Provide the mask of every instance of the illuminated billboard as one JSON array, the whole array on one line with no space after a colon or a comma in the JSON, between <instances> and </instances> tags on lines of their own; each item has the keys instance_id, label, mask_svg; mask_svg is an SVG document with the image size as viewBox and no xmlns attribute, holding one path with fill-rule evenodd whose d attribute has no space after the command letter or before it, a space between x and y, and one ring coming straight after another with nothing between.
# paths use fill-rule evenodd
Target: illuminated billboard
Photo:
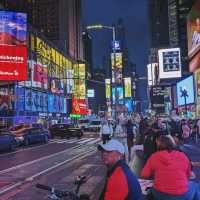
<instances>
[{"instance_id":1,"label":"illuminated billboard","mask_svg":"<svg viewBox=\"0 0 200 200\"><path fill-rule=\"evenodd\" d=\"M131 78L129 77L125 78L124 79L124 83L125 93L125 97L131 97L132 96L131 87Z\"/></svg>"},{"instance_id":2,"label":"illuminated billboard","mask_svg":"<svg viewBox=\"0 0 200 200\"><path fill-rule=\"evenodd\" d=\"M112 88L112 96L113 104L120 103L118 104L123 104L122 99L123 101L123 87L114 87L116 88Z\"/></svg>"},{"instance_id":3,"label":"illuminated billboard","mask_svg":"<svg viewBox=\"0 0 200 200\"><path fill-rule=\"evenodd\" d=\"M196 1L196 2L190 11L187 17L187 29L188 47L188 56L190 61L189 66L189 70L190 72L194 72L197 68L200 68L200 1Z\"/></svg>"},{"instance_id":4,"label":"illuminated billboard","mask_svg":"<svg viewBox=\"0 0 200 200\"><path fill-rule=\"evenodd\" d=\"M106 98L110 98L111 96L111 83L110 79L105 79L106 95Z\"/></svg>"},{"instance_id":5,"label":"illuminated billboard","mask_svg":"<svg viewBox=\"0 0 200 200\"><path fill-rule=\"evenodd\" d=\"M181 61L180 52L180 48L171 48L169 49L162 49L158 50L159 62L159 77L160 79L177 78L181 77Z\"/></svg>"},{"instance_id":6,"label":"illuminated billboard","mask_svg":"<svg viewBox=\"0 0 200 200\"><path fill-rule=\"evenodd\" d=\"M148 83L149 86L155 85L156 79L156 67L158 67L158 63L152 63L147 65L147 69Z\"/></svg>"},{"instance_id":7,"label":"illuminated billboard","mask_svg":"<svg viewBox=\"0 0 200 200\"><path fill-rule=\"evenodd\" d=\"M72 98L72 114L76 114L85 115L88 113L86 101L85 99L80 99Z\"/></svg>"},{"instance_id":8,"label":"illuminated billboard","mask_svg":"<svg viewBox=\"0 0 200 200\"><path fill-rule=\"evenodd\" d=\"M26 80L27 78L27 50L25 46L21 46L5 45L0 45L0 80Z\"/></svg>"},{"instance_id":9,"label":"illuminated billboard","mask_svg":"<svg viewBox=\"0 0 200 200\"><path fill-rule=\"evenodd\" d=\"M26 41L27 25L27 15L24 13L12 12L4 11L0 11L0 44L6 45L4 44L11 45L26 45Z\"/></svg>"},{"instance_id":10,"label":"illuminated billboard","mask_svg":"<svg viewBox=\"0 0 200 200\"><path fill-rule=\"evenodd\" d=\"M94 97L95 96L94 89L88 89L87 92L87 97Z\"/></svg>"},{"instance_id":11,"label":"illuminated billboard","mask_svg":"<svg viewBox=\"0 0 200 200\"><path fill-rule=\"evenodd\" d=\"M189 104L194 103L195 99L194 88L194 80L193 76L189 76L189 77L177 83L176 88L177 97L178 105L180 106L185 104L185 100L184 96L186 96L186 104Z\"/></svg>"},{"instance_id":12,"label":"illuminated billboard","mask_svg":"<svg viewBox=\"0 0 200 200\"><path fill-rule=\"evenodd\" d=\"M112 69L116 68L120 68L121 70L122 66L122 53L111 53L111 59ZM114 63L114 59L115 57L115 61Z\"/></svg>"}]
</instances>

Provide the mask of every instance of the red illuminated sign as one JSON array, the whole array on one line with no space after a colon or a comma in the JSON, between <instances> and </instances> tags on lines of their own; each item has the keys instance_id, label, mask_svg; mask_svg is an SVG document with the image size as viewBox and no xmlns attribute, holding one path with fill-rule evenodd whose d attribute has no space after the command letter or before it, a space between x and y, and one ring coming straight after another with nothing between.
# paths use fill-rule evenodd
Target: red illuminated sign
<instances>
[{"instance_id":1,"label":"red illuminated sign","mask_svg":"<svg viewBox=\"0 0 200 200\"><path fill-rule=\"evenodd\" d=\"M72 101L72 113L75 114L79 114L84 115L88 114L87 105L85 99L77 99L73 98Z\"/></svg>"},{"instance_id":2,"label":"red illuminated sign","mask_svg":"<svg viewBox=\"0 0 200 200\"><path fill-rule=\"evenodd\" d=\"M27 49L25 46L17 45L19 46L11 45L0 45L0 80L27 80Z\"/></svg>"}]
</instances>

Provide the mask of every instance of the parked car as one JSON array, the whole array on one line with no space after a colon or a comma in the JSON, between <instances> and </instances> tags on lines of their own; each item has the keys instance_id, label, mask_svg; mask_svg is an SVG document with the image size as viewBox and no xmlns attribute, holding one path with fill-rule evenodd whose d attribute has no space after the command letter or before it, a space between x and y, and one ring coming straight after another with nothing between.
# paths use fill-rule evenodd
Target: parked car
<instances>
[{"instance_id":1,"label":"parked car","mask_svg":"<svg viewBox=\"0 0 200 200\"><path fill-rule=\"evenodd\" d=\"M27 146L28 145L30 144L42 142L47 143L50 138L51 138L51 134L50 133L47 129L37 128L27 128L22 131L23 132L18 133L16 132L12 134L16 137L15 138L18 142L18 143L22 145L22 144Z\"/></svg>"},{"instance_id":2,"label":"parked car","mask_svg":"<svg viewBox=\"0 0 200 200\"><path fill-rule=\"evenodd\" d=\"M101 125L101 120L98 119L94 120L90 121L90 122L87 128L87 131L92 131L96 132L100 131Z\"/></svg>"},{"instance_id":3,"label":"parked car","mask_svg":"<svg viewBox=\"0 0 200 200\"><path fill-rule=\"evenodd\" d=\"M83 135L83 130L81 128L77 127L76 127L72 124L63 124L59 123L61 124L56 124L52 125L49 129L51 134L52 134L52 137L58 136L62 138L66 138L75 137L81 138Z\"/></svg>"},{"instance_id":4,"label":"parked car","mask_svg":"<svg viewBox=\"0 0 200 200\"><path fill-rule=\"evenodd\" d=\"M8 151L6 150L14 151L18 145L17 141L16 141L14 136L8 131L1 131L0 134L0 151Z\"/></svg>"}]
</instances>

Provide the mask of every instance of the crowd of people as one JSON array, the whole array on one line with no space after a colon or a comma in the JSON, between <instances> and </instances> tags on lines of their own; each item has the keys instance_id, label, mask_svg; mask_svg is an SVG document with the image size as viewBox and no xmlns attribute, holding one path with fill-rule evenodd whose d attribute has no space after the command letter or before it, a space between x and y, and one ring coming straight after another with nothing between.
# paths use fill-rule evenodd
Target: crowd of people
<instances>
[{"instance_id":1,"label":"crowd of people","mask_svg":"<svg viewBox=\"0 0 200 200\"><path fill-rule=\"evenodd\" d=\"M190 178L195 176L192 170L193 167L200 167L200 162L191 161L189 157L182 151L182 144L189 143L193 140L197 143L200 138L200 120L182 119L177 115L172 114L170 118L166 119L162 119L159 117L144 117L134 114L135 115L122 118L119 118L115 124L111 124L104 119L100 132L103 143L99 145L99 149L102 153L102 158L104 163L108 168L107 180L102 194L100 199L109 200L123 200L127 199L140 200L144 198L142 194L138 179L134 174L134 172L129 169L128 164L132 159L131 150L135 144L139 144L143 145L144 158L145 164L140 175L142 178L153 179L153 187L150 194L148 196L149 199L156 200L200 200L200 185L194 181L190 181ZM128 151L128 159L125 159L125 146L116 139L121 137L125 137ZM119 192L119 196L115 195Z\"/></svg>"}]
</instances>

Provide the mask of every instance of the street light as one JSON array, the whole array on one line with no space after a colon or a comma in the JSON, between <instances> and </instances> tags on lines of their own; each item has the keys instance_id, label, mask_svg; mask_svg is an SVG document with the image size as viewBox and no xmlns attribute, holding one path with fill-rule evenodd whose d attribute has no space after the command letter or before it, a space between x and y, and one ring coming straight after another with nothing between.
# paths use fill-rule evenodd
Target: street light
<instances>
[{"instance_id":1,"label":"street light","mask_svg":"<svg viewBox=\"0 0 200 200\"><path fill-rule=\"evenodd\" d=\"M92 25L86 26L86 30L90 30L105 29L112 30L112 39L113 45L115 44L116 36L116 31L114 26L107 26L100 24L96 24ZM116 64L116 52L115 45L113 49L112 47L113 52L114 62L114 68L115 70ZM116 106L118 101L117 99L116 88L114 85L115 97L116 97L115 100L116 101L115 104L115 118L117 117L116 114ZM114 70L114 83L116 82L116 74Z\"/></svg>"}]
</instances>

